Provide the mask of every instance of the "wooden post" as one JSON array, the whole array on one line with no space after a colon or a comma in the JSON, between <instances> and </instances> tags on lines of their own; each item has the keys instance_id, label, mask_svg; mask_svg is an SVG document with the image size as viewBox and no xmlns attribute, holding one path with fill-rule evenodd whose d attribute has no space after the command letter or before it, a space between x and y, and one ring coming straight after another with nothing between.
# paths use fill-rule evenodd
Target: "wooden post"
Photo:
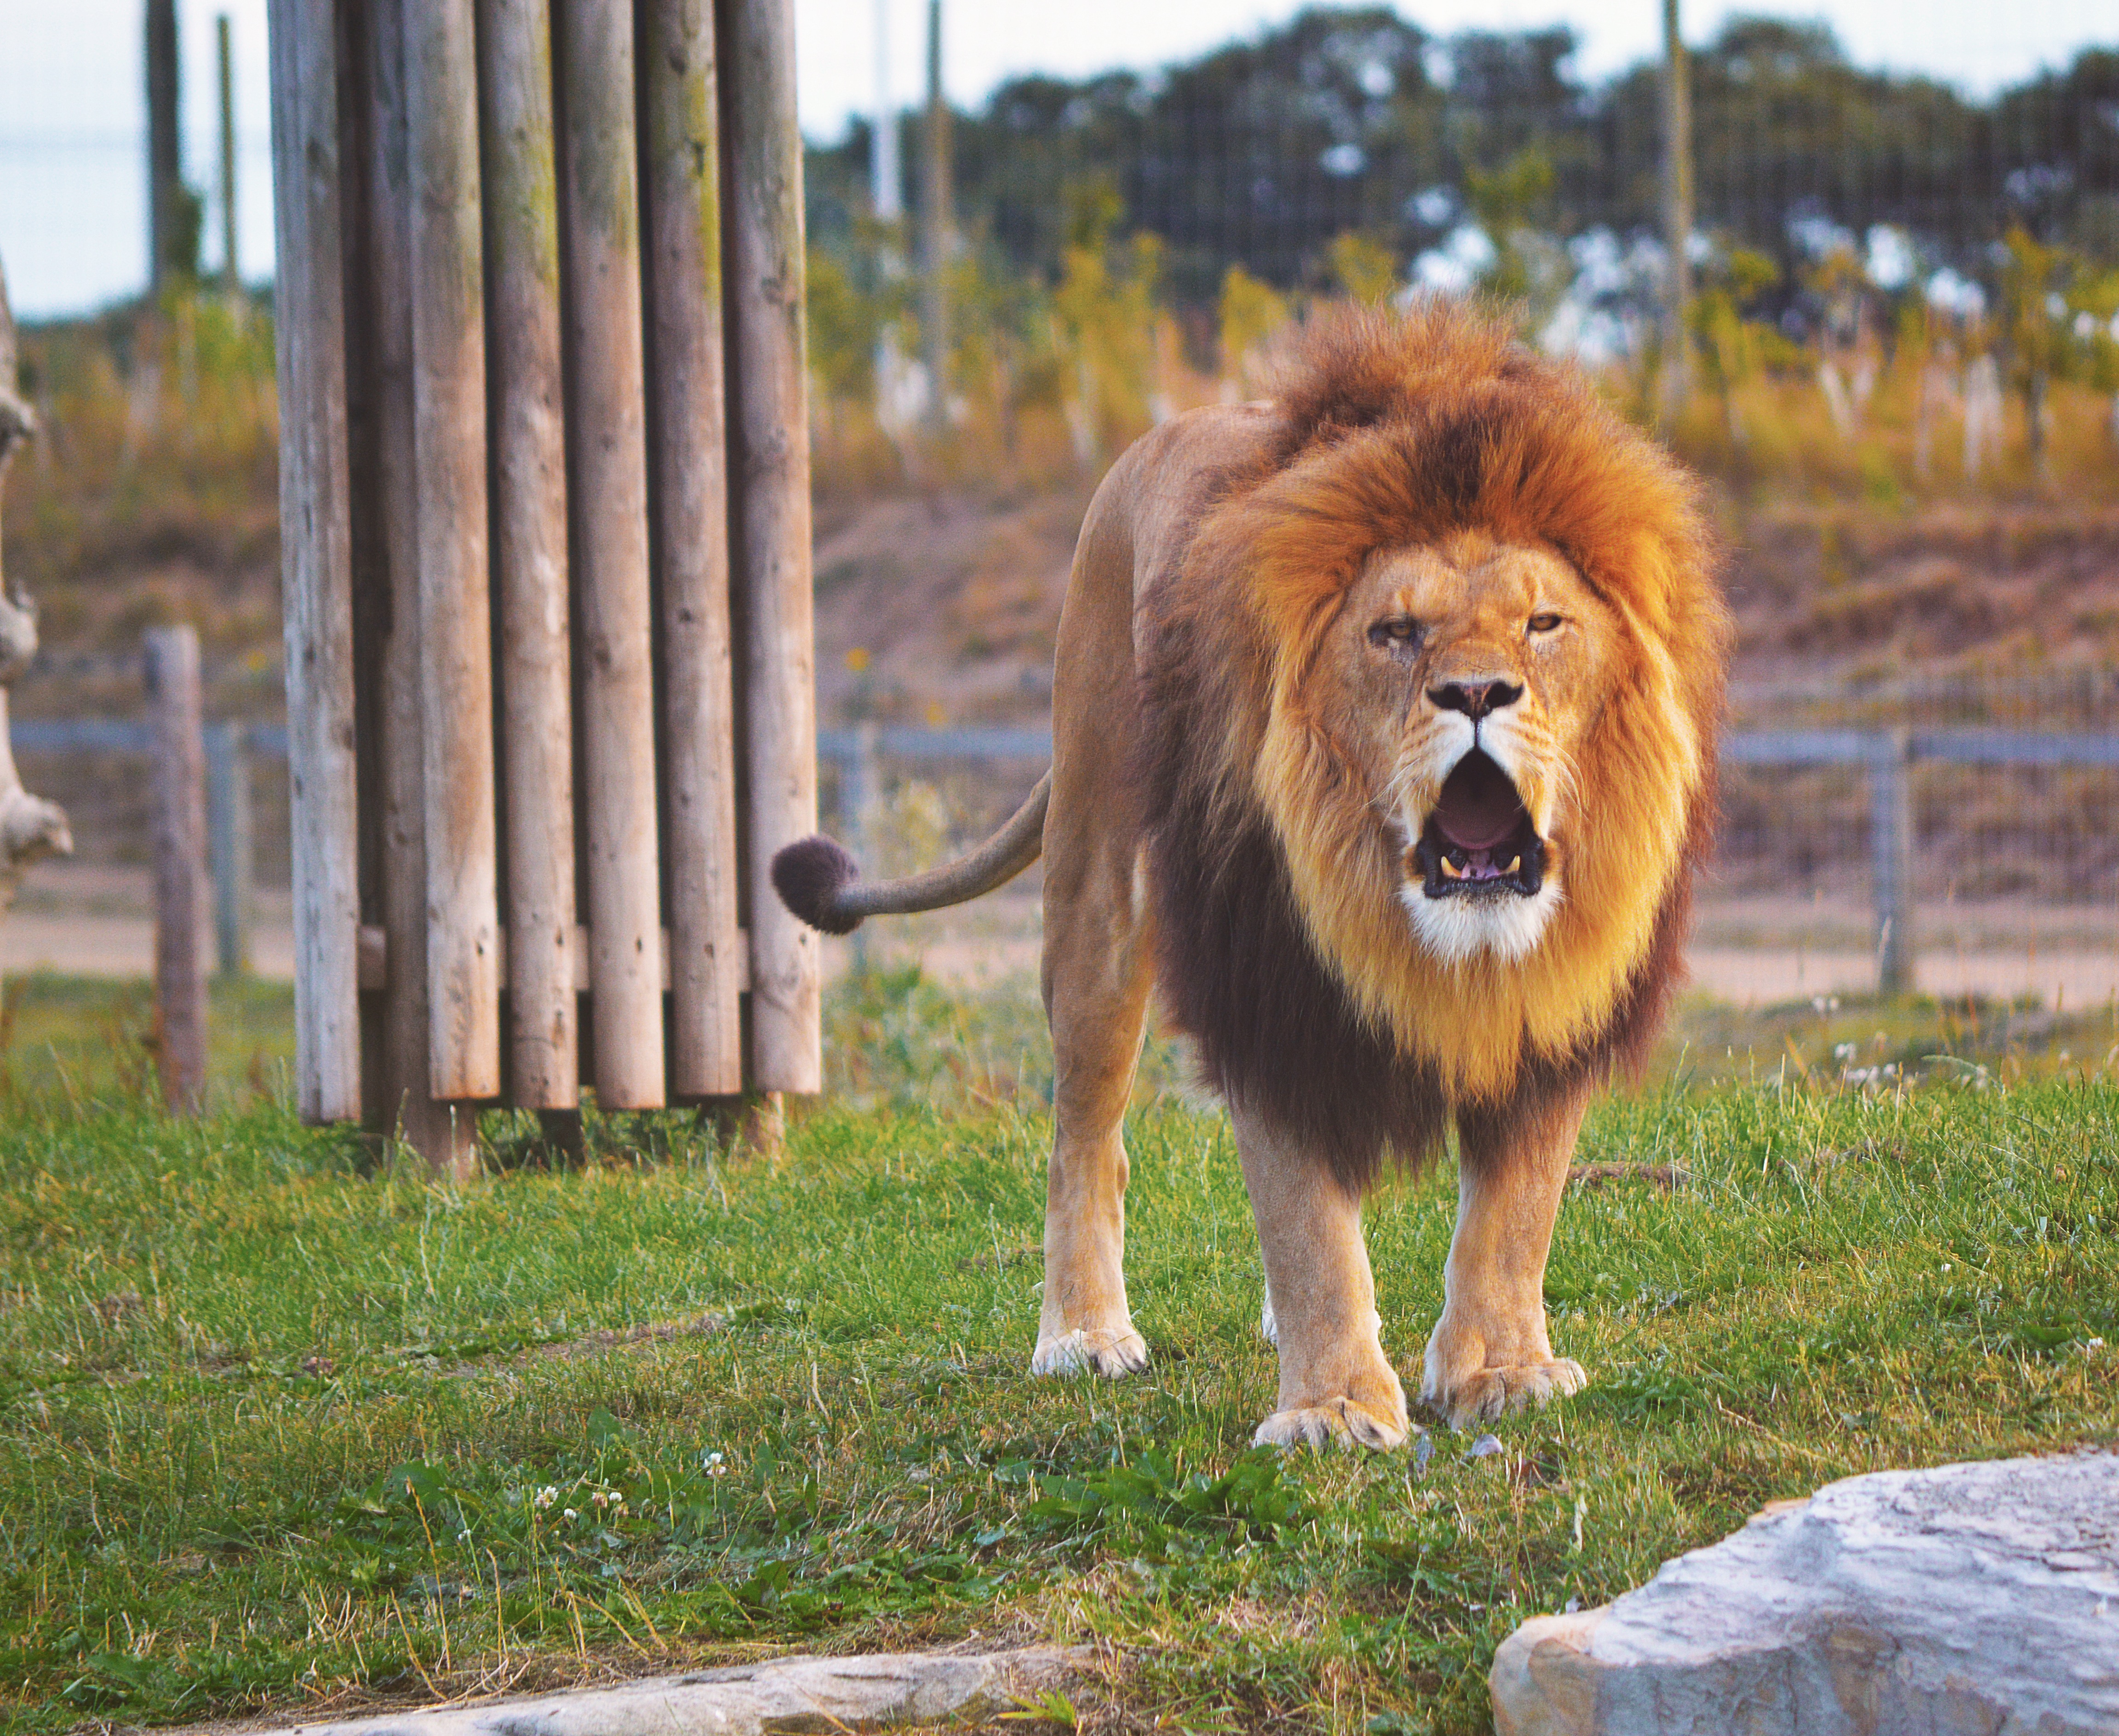
<instances>
[{"instance_id":1,"label":"wooden post","mask_svg":"<svg viewBox=\"0 0 2119 1736\"><path fill-rule=\"evenodd\" d=\"M216 16L219 114L219 196L223 260L222 274L224 294L233 299L241 290L236 206L236 169L234 112L231 21L225 12Z\"/></svg>"},{"instance_id":2,"label":"wooden post","mask_svg":"<svg viewBox=\"0 0 2119 1736\"><path fill-rule=\"evenodd\" d=\"M1870 766L1876 941L1880 993L1891 997L1913 993L1915 984L1914 891L1912 882L1913 828L1910 789L1911 738L1903 727L1880 737Z\"/></svg>"},{"instance_id":3,"label":"wooden post","mask_svg":"<svg viewBox=\"0 0 2119 1736\"><path fill-rule=\"evenodd\" d=\"M568 1110L577 1104L580 1072L575 963L577 912L565 448L549 7L546 0L480 0L479 12L492 397L494 569L498 591L507 894L508 1100L518 1107Z\"/></svg>"},{"instance_id":4,"label":"wooden post","mask_svg":"<svg viewBox=\"0 0 2119 1736\"><path fill-rule=\"evenodd\" d=\"M665 1101L656 789L633 22L630 0L560 0L557 9L562 116L559 163L564 251L568 441L580 647L593 1073L600 1104L607 1109L654 1109Z\"/></svg>"},{"instance_id":5,"label":"wooden post","mask_svg":"<svg viewBox=\"0 0 2119 1736\"><path fill-rule=\"evenodd\" d=\"M195 629L182 626L151 630L146 636L146 682L153 746L152 796L155 910L155 972L157 1061L165 1102L177 1113L197 1113L204 1099L206 1051L206 986L202 960L207 915L204 767L198 642Z\"/></svg>"},{"instance_id":6,"label":"wooden post","mask_svg":"<svg viewBox=\"0 0 2119 1736\"><path fill-rule=\"evenodd\" d=\"M364 617L378 637L360 660L364 679L373 683L370 823L379 831L374 905L383 932L383 980L369 990L373 1016L367 1123L373 1132L410 1145L438 1174L465 1176L474 1168L473 1120L434 1100L430 1086L424 792L411 317L410 206L401 0L365 0L354 86L364 102L367 132L355 273L360 317L355 382L364 394L364 512L355 551L360 583L373 589Z\"/></svg>"},{"instance_id":7,"label":"wooden post","mask_svg":"<svg viewBox=\"0 0 2119 1736\"><path fill-rule=\"evenodd\" d=\"M196 257L187 258L187 243L197 241L184 208L188 197L182 180L180 109L182 92L176 0L146 0L145 12L145 62L147 127L150 245L150 294L159 293L172 275L190 269Z\"/></svg>"},{"instance_id":8,"label":"wooden post","mask_svg":"<svg viewBox=\"0 0 2119 1736\"><path fill-rule=\"evenodd\" d=\"M950 351L947 276L953 231L950 115L942 79L943 0L929 0L926 57L926 104L923 148L920 328L929 388L927 411L930 433L939 437L948 427L948 362Z\"/></svg>"},{"instance_id":9,"label":"wooden post","mask_svg":"<svg viewBox=\"0 0 2119 1736\"><path fill-rule=\"evenodd\" d=\"M280 488L294 901L298 1106L310 1123L355 1119L360 1113L360 1053L356 963L358 908L354 712L336 55L332 0L268 0L276 243L276 336L281 428Z\"/></svg>"},{"instance_id":10,"label":"wooden post","mask_svg":"<svg viewBox=\"0 0 2119 1736\"><path fill-rule=\"evenodd\" d=\"M208 850L213 896L216 974L227 979L248 975L251 967L250 943L253 871L249 760L241 726L219 721L206 727L204 743L206 767Z\"/></svg>"},{"instance_id":11,"label":"wooden post","mask_svg":"<svg viewBox=\"0 0 2119 1736\"><path fill-rule=\"evenodd\" d=\"M1664 49L1662 82L1664 145L1662 190L1667 266L1664 359L1667 406L1672 413L1682 409L1690 397L1691 271L1689 249L1693 223L1693 177L1689 63L1680 31L1678 0L1663 0Z\"/></svg>"},{"instance_id":12,"label":"wooden post","mask_svg":"<svg viewBox=\"0 0 2119 1736\"><path fill-rule=\"evenodd\" d=\"M746 901L751 953L751 1085L763 1091L815 1092L822 1087L821 1013L817 936L782 907L771 887L769 866L774 852L817 828L802 148L795 107L793 0L717 0L725 138L729 153L726 313L732 328L731 437L735 587L740 598L749 824L745 842Z\"/></svg>"},{"instance_id":13,"label":"wooden post","mask_svg":"<svg viewBox=\"0 0 2119 1736\"><path fill-rule=\"evenodd\" d=\"M878 762L879 728L873 720L865 719L855 724L853 750L841 761L842 827L857 859L865 863L878 861L876 810L881 790ZM851 937L852 965L855 977L865 978L870 968L869 924L864 923Z\"/></svg>"},{"instance_id":14,"label":"wooden post","mask_svg":"<svg viewBox=\"0 0 2119 1736\"><path fill-rule=\"evenodd\" d=\"M717 102L712 0L644 0L642 90L653 477L652 541L662 633L669 897L671 1091L684 1099L737 1092L742 1088L735 734L730 612Z\"/></svg>"},{"instance_id":15,"label":"wooden post","mask_svg":"<svg viewBox=\"0 0 2119 1736\"><path fill-rule=\"evenodd\" d=\"M436 1099L487 1099L500 1092L494 772L486 491L485 336L472 0L406 0L402 13L410 181L413 419L424 757L431 1092Z\"/></svg>"}]
</instances>

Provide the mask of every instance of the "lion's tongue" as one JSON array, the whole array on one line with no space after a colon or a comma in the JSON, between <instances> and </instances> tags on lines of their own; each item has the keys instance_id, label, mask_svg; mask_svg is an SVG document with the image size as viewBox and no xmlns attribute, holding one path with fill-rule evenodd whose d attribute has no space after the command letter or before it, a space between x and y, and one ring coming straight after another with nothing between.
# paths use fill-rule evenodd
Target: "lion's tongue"
<instances>
[{"instance_id":1,"label":"lion's tongue","mask_svg":"<svg viewBox=\"0 0 2119 1736\"><path fill-rule=\"evenodd\" d=\"M1524 811L1514 786L1495 763L1484 754L1475 751L1460 763L1444 783L1433 818L1446 841L1466 851L1489 851L1506 840L1520 824Z\"/></svg>"}]
</instances>

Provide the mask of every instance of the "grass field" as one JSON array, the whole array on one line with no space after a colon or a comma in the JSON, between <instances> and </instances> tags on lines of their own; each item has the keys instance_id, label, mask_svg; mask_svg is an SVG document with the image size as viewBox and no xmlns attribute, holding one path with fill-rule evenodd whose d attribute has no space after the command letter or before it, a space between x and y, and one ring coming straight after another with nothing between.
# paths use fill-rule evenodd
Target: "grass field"
<instances>
[{"instance_id":1,"label":"grass field","mask_svg":"<svg viewBox=\"0 0 2119 1736\"><path fill-rule=\"evenodd\" d=\"M777 1165L716 1156L700 1137L663 1138L669 1157L613 1122L588 1167L508 1169L458 1192L378 1167L356 1138L302 1129L271 1089L271 1005L237 996L223 1006L228 1109L201 1123L172 1122L147 1107L137 1070L96 1073L63 1030L109 1012L90 990L24 990L0 1120L0 1701L11 1727L36 1730L231 1716L266 1707L347 1711L792 1650L1037 1640L1092 1646L1100 1664L1065 1701L1032 1710L1085 1729L1373 1732L1485 1728L1484 1672L1494 1646L1525 1615L1621 1592L1764 1502L1867 1469L2119 1440L2119 1088L2076 1069L1930 1067L1912 1090L1822 1063L1610 1099L1593 1114L1582 1155L1678 1166L1667 1192L1639 1179L1578 1189L1564 1212L1548 1282L1556 1340L1594 1383L1550 1412L1508 1420L1488 1443L1436 1430L1416 1451L1284 1458L1247 1450L1274 1373L1259 1331L1256 1247L1225 1123L1166 1096L1142 1105L1132 1135L1129 1277L1156 1359L1123 1383L1030 1382L1046 1123L1003 1062L1027 1044L991 1008L916 1004L920 986L874 987L833 1016L866 1073L865 1105L800 1118ZM1410 1377L1439 1305L1450 1175L1393 1187L1371 1216L1386 1345ZM1841 1038L1790 1015L1776 1039L1824 1063ZM924 1071L967 1107L909 1107Z\"/></svg>"}]
</instances>

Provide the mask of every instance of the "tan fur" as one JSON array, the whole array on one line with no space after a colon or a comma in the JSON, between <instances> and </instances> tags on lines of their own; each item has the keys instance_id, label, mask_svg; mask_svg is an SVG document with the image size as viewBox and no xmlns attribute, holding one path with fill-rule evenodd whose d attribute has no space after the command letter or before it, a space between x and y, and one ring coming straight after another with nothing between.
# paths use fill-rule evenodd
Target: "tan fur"
<instances>
[{"instance_id":1,"label":"tan fur","mask_svg":"<svg viewBox=\"0 0 2119 1736\"><path fill-rule=\"evenodd\" d=\"M1708 537L1682 473L1605 410L1574 377L1547 368L1519 381L1495 380L1494 336L1442 309L1401 324L1366 323L1375 370L1419 377L1421 417L1361 430L1312 451L1208 522L1191 552L1189 582L1224 590L1223 574L1242 572L1261 718L1229 737L1231 787L1250 782L1282 840L1312 937L1367 1013L1438 1066L1454 1095L1492 1096L1507 1089L1524 1053L1562 1055L1607 1021L1648 944L1658 910L1684 859L1719 707L1727 623L1711 576ZM1551 549L1573 566L1607 607L1605 647L1619 660L1605 715L1570 768L1574 784L1597 798L1576 811L1564 840L1569 891L1548 942L1520 965L1444 964L1420 951L1395 904L1398 863L1375 842L1367 782L1355 772L1356 722L1331 705L1327 669L1340 608L1379 551L1467 540L1468 532L1494 546ZM1503 479L1468 503L1449 499L1422 462L1421 435L1454 411L1493 405L1518 411L1486 467ZM1471 1004L1491 1010L1489 1017L1437 1019L1437 1010Z\"/></svg>"},{"instance_id":2,"label":"tan fur","mask_svg":"<svg viewBox=\"0 0 2119 1736\"><path fill-rule=\"evenodd\" d=\"M1597 1036L1648 959L1675 884L1703 836L1727 627L1687 479L1558 370L1508 361L1491 330L1440 312L1398 326L1373 321L1342 340L1381 382L1422 377L1389 401L1412 407L1282 458L1294 406L1206 410L1159 429L1115 466L1089 513L1062 620L1055 691L1055 776L1047 828L1046 989L1059 1068L1038 1366L1124 1372L1146 1359L1122 1280L1124 1155L1119 1130L1147 998L1150 920L1137 870L1144 823L1128 768L1141 717L1131 676L1151 635L1187 611L1219 652L1204 660L1216 806L1269 816L1313 944L1366 1015L1435 1067L1463 1125L1459 1225L1445 1275L1447 1303L1426 1354L1423 1398L1459 1424L1577 1390L1584 1375L1550 1346L1542 1302L1542 1268L1588 1081L1541 1095L1524 1069L1559 1061ZM1437 796L1421 768L1421 711L1378 721L1354 660L1365 622L1348 612L1414 599L1440 623L1419 685L1467 673L1523 679L1518 786L1554 850L1565 896L1528 957L1442 961L1422 949L1400 903L1406 837L1389 822L1393 803L1417 819ZM1282 1389L1259 1438L1397 1443L1407 1428L1403 1391L1381 1349L1358 1207L1315 1155L1237 1104L1236 1123L1268 1275ZM1547 701L1520 626L1528 599L1563 595L1577 633L1574 701ZM1473 498L1431 475L1426 430L1485 399L1500 410Z\"/></svg>"}]
</instances>

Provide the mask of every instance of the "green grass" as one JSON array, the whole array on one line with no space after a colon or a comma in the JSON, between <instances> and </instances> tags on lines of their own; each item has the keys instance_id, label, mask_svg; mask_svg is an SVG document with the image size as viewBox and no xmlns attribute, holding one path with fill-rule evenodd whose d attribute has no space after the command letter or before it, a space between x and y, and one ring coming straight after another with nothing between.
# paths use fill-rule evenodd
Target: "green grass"
<instances>
[{"instance_id":1,"label":"green grass","mask_svg":"<svg viewBox=\"0 0 2119 1736\"><path fill-rule=\"evenodd\" d=\"M1570 1199L1547 1281L1556 1342L1593 1373L1579 1399L1497 1428L1498 1452L1438 1431L1426 1457L1254 1454L1246 1442L1274 1396L1273 1358L1259 1337L1256 1247L1225 1122L1162 1100L1134 1118L1129 1276L1155 1366L1121 1384L1029 1382L1046 1123L1039 1112L832 1109L797 1121L782 1162L714 1164L696 1139L670 1161L512 1170L452 1192L370 1161L357 1138L300 1129L271 1098L189 1125L122 1098L25 1103L0 1123L0 1698L23 1729L383 1703L804 1650L1040 1640L1093 1644L1105 1664L1070 1702L1083 1727L1480 1730L1491 1648L1526 1614L1611 1597L1774 1498L1853 1472L2119 1437L2119 1087L2064 1076L2009 1086L1995 1076L1875 1095L1790 1073L1772 1083L1613 1098L1592 1117L1583 1156L1681 1165L1674 1192L1620 1182ZM1448 1169L1379 1201L1370 1223L1387 1345L1410 1377L1436 1309L1454 1194ZM870 1084L919 1066L918 1021Z\"/></svg>"}]
</instances>

